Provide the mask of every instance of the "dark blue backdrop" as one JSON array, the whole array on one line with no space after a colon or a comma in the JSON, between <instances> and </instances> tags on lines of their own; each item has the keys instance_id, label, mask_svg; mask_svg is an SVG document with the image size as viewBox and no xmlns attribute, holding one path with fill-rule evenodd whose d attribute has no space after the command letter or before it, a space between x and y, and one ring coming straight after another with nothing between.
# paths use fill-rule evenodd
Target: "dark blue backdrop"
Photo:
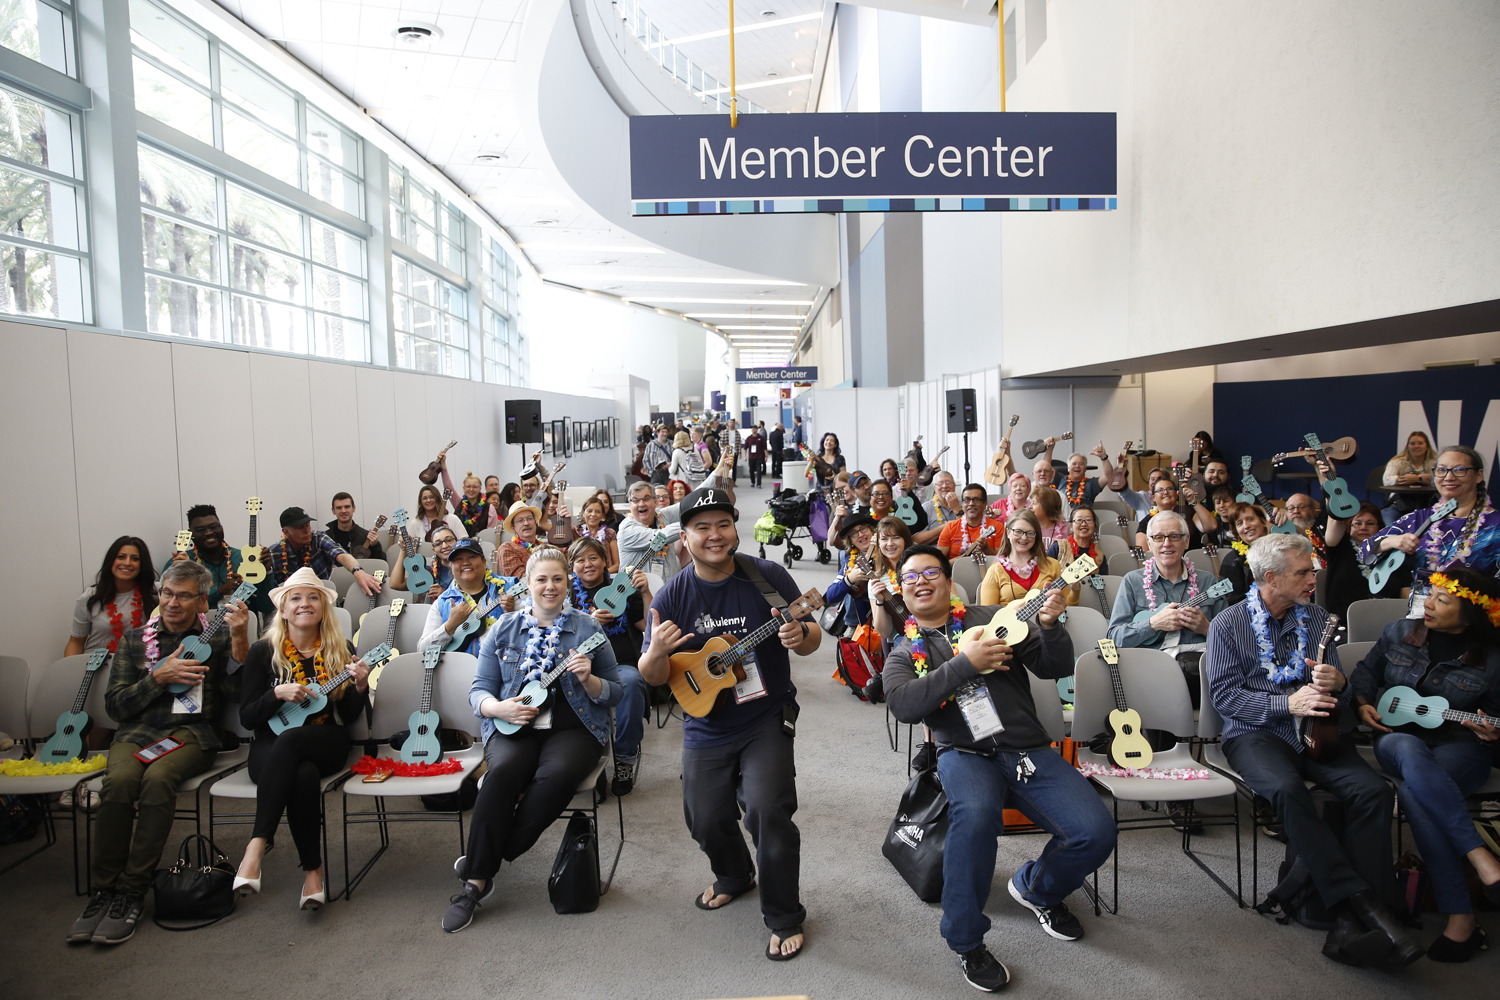
<instances>
[{"instance_id":1,"label":"dark blue backdrop","mask_svg":"<svg viewBox=\"0 0 1500 1000\"><path fill-rule=\"evenodd\" d=\"M1242 382L1219 382L1214 385L1214 444L1230 458L1233 484L1238 485L1240 455L1249 454L1257 461L1301 446L1303 433L1314 432L1325 442L1345 436L1353 436L1360 446L1354 462L1337 467L1356 497L1366 498L1365 481L1371 469L1385 465L1412 430L1426 429L1438 447L1459 442L1476 447L1485 458L1487 475L1493 489L1500 417L1500 367L1484 366L1357 376ZM1311 471L1304 458L1289 459L1280 471L1296 472ZM1269 495L1284 497L1293 491L1284 480L1278 484L1264 483Z\"/></svg>"}]
</instances>

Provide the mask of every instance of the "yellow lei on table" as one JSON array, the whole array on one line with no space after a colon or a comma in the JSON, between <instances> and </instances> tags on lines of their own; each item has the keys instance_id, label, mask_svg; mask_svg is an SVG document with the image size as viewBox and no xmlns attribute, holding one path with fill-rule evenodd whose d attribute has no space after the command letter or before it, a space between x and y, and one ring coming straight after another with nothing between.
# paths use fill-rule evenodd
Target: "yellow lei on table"
<instances>
[{"instance_id":1,"label":"yellow lei on table","mask_svg":"<svg viewBox=\"0 0 1500 1000\"><path fill-rule=\"evenodd\" d=\"M80 774L102 770L107 766L108 754L99 753L84 760L75 757L64 763L44 763L34 759L14 760L0 760L0 775L24 777L66 774Z\"/></svg>"}]
</instances>

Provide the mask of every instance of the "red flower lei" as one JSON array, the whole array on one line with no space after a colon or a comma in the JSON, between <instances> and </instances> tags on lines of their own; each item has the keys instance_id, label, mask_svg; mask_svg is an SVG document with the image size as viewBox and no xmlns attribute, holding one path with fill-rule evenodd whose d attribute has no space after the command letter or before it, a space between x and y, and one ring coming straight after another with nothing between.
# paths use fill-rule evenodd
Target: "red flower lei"
<instances>
[{"instance_id":1,"label":"red flower lei","mask_svg":"<svg viewBox=\"0 0 1500 1000\"><path fill-rule=\"evenodd\" d=\"M1083 503L1086 492L1088 479L1086 478L1079 481L1077 485L1077 495L1075 496L1073 489L1074 485L1072 480L1067 480L1064 485L1064 493L1069 503L1075 505Z\"/></svg>"},{"instance_id":2,"label":"red flower lei","mask_svg":"<svg viewBox=\"0 0 1500 1000\"><path fill-rule=\"evenodd\" d=\"M116 650L119 642L126 630L124 624L123 617L119 611L117 605L120 595L116 595L115 599L105 605L104 610L111 623L111 630L112 638L108 645L108 650L112 655ZM131 620L131 629L136 629L141 627L143 623L143 601L137 588L135 605L132 611Z\"/></svg>"},{"instance_id":3,"label":"red flower lei","mask_svg":"<svg viewBox=\"0 0 1500 1000\"><path fill-rule=\"evenodd\" d=\"M350 769L356 774L368 774L389 771L398 777L420 777L450 774L462 771L462 763L451 757L434 764L422 763L407 763L396 758L373 757L364 755Z\"/></svg>"}]
</instances>

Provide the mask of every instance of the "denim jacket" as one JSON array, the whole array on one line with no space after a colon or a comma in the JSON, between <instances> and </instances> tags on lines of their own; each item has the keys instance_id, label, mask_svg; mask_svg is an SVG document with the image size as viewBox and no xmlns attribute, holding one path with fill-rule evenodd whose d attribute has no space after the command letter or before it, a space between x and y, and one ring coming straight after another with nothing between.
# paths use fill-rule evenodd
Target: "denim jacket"
<instances>
[{"instance_id":1,"label":"denim jacket","mask_svg":"<svg viewBox=\"0 0 1500 1000\"><path fill-rule=\"evenodd\" d=\"M1471 712L1481 709L1490 714L1500 714L1500 650L1491 649L1482 665L1455 660L1439 663L1419 686L1430 667L1426 625L1418 619L1400 619L1387 626L1382 635L1350 677L1355 698L1374 704L1382 689L1397 686L1413 687L1424 697L1435 695L1445 698L1452 709ZM1477 741L1477 736L1455 723L1445 723L1441 728L1420 731L1419 735L1431 734L1441 742L1450 742L1457 738Z\"/></svg>"},{"instance_id":2,"label":"denim jacket","mask_svg":"<svg viewBox=\"0 0 1500 1000\"><path fill-rule=\"evenodd\" d=\"M482 718L481 735L485 743L495 732L494 720L480 715L480 707L485 698L492 697L503 700L516 696L526 681L520 670L529 631L523 624L524 611L504 614L484 635L480 645L478 669L470 691L470 701L476 715ZM620 703L624 690L619 680L616 661L610 644L606 642L591 651L592 673L601 679L602 687L598 699L590 698L574 675L565 671L556 683L577 715L601 745L606 745L610 723L608 709ZM571 611L561 627L560 658L601 629L592 617Z\"/></svg>"}]
</instances>

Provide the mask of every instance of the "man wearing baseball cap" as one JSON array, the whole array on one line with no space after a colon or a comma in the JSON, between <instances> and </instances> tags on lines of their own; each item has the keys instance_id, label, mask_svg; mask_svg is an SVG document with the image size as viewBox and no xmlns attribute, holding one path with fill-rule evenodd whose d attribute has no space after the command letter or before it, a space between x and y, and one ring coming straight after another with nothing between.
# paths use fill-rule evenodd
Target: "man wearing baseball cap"
<instances>
[{"instance_id":1,"label":"man wearing baseball cap","mask_svg":"<svg viewBox=\"0 0 1500 1000\"><path fill-rule=\"evenodd\" d=\"M300 507L288 507L279 515L283 538L266 551L269 573L278 585L284 584L296 570L307 566L321 579L330 580L334 564L340 565L352 572L357 583L367 595L374 596L380 594L381 584L360 566L359 562L322 531L311 528L313 519Z\"/></svg>"},{"instance_id":2,"label":"man wearing baseball cap","mask_svg":"<svg viewBox=\"0 0 1500 1000\"><path fill-rule=\"evenodd\" d=\"M690 833L707 856L716 881L694 899L698 909L718 909L754 887L759 867L762 917L772 933L763 955L777 962L799 956L805 940L801 926L807 914L800 901L800 834L793 820L797 802L793 748L797 707L788 650L807 656L819 648L821 633L817 626L788 618L773 637L760 642L741 660L744 678L721 694L704 717L685 716L682 773L685 812ZM699 649L714 635L736 642L782 614L779 608L801 596L789 574L779 564L737 553L736 511L730 493L710 486L692 492L680 502L682 536L692 563L667 582L652 600L639 671L649 685L668 682L672 653ZM741 806L758 855L753 860L739 828Z\"/></svg>"},{"instance_id":3,"label":"man wearing baseball cap","mask_svg":"<svg viewBox=\"0 0 1500 1000\"><path fill-rule=\"evenodd\" d=\"M448 557L453 582L430 606L420 645L424 649L434 642L447 643L470 616L480 610L487 610L482 626L469 637L459 651L477 655L480 640L485 630L503 613L513 611L515 598L502 596L504 582L487 571L484 546L476 539L462 539L455 544Z\"/></svg>"}]
</instances>

